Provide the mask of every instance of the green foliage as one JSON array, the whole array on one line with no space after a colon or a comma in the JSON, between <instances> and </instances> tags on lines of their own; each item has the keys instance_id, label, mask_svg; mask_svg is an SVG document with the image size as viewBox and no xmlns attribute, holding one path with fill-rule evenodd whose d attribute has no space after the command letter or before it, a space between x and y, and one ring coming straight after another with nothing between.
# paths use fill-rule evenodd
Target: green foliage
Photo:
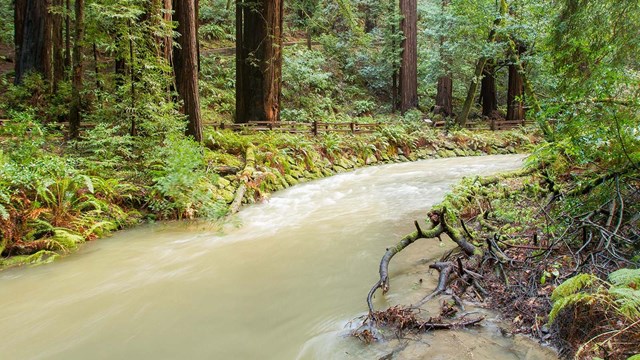
<instances>
[{"instance_id":1,"label":"green foliage","mask_svg":"<svg viewBox=\"0 0 640 360\"><path fill-rule=\"evenodd\" d=\"M218 175L207 172L204 167L203 151L201 145L181 135L169 135L160 148L148 159L150 175L153 180L150 197L150 208L161 216L167 218L192 218L197 217L218 218L226 212L226 207L218 199L215 191Z\"/></svg>"},{"instance_id":2,"label":"green foliage","mask_svg":"<svg viewBox=\"0 0 640 360\"><path fill-rule=\"evenodd\" d=\"M11 1L2 1L0 4L0 43L8 45L13 44L14 40L14 21L13 23L14 16L13 7ZM7 60L0 58L0 62L1 61Z\"/></svg>"},{"instance_id":3,"label":"green foliage","mask_svg":"<svg viewBox=\"0 0 640 360\"><path fill-rule=\"evenodd\" d=\"M640 270L636 269L621 269L610 274L609 279L611 283L604 282L595 276L590 274L580 274L567 280L555 289L551 298L553 302L553 306L549 316L549 322L553 323L559 313L564 309L569 308L579 303L587 305L614 309L617 313L634 321L640 318L640 291L638 288L640 277Z\"/></svg>"}]
</instances>

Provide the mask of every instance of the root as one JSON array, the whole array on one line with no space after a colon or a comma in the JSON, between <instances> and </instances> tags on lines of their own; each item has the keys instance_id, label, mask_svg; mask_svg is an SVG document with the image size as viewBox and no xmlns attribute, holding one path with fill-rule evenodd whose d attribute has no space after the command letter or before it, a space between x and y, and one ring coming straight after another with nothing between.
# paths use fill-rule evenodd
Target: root
<instances>
[{"instance_id":1,"label":"root","mask_svg":"<svg viewBox=\"0 0 640 360\"><path fill-rule=\"evenodd\" d=\"M378 289L382 289L384 295L389 289L389 280L388 271L389 263L394 256L405 248L419 239L434 238L438 237L443 234L447 234L463 251L468 256L478 255L482 253L479 249L464 238L457 229L455 229L448 224L446 220L446 209L444 208L440 211L434 210L429 215L431 225L429 230L423 231L418 222L413 222L417 230L407 235L395 246L387 249L380 262L379 271L380 278L373 286L369 292L367 298L367 302L370 314L374 312L372 300L373 296Z\"/></svg>"}]
</instances>

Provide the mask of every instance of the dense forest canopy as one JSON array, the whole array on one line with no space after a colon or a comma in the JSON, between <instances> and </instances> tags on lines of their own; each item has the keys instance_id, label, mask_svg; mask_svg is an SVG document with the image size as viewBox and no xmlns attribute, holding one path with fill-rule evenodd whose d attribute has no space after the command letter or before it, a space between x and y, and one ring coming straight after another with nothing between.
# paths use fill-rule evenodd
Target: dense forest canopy
<instances>
[{"instance_id":1,"label":"dense forest canopy","mask_svg":"<svg viewBox=\"0 0 640 360\"><path fill-rule=\"evenodd\" d=\"M638 171L640 164L640 2L634 0L45 0L0 0L0 215L0 252L3 264L47 261L83 242L146 219L220 218L272 192L305 179L331 175L329 168L340 170L393 159L416 160L412 154L433 144L431 156L476 155L521 146L529 136L539 137L528 163L537 170L536 184L528 187L549 193L546 233L551 243L565 233L573 242L566 246L574 255L599 243L590 256L564 276L551 276L556 285L578 273L596 274L568 282L572 290L554 295L554 313L585 298L605 299L615 304L597 311L616 311L635 336L640 310L637 282L608 275L620 268L637 268L640 258ZM235 132L227 128L247 129L251 124L273 130L286 124L302 134ZM497 128L523 126L514 133L474 132L475 127ZM372 135L354 136L361 129L376 129ZM344 136L334 129L347 124Z\"/></svg>"}]
</instances>

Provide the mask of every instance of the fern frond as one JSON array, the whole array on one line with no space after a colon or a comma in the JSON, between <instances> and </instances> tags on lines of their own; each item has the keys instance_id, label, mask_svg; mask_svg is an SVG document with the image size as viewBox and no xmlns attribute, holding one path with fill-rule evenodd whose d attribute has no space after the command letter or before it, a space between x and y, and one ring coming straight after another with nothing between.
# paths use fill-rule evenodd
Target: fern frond
<instances>
[{"instance_id":1,"label":"fern frond","mask_svg":"<svg viewBox=\"0 0 640 360\"><path fill-rule=\"evenodd\" d=\"M561 298L554 302L551 312L549 314L549 324L553 323L559 313L564 309L570 306L580 303L589 303L596 299L593 294L581 293L573 293Z\"/></svg>"},{"instance_id":2,"label":"fern frond","mask_svg":"<svg viewBox=\"0 0 640 360\"><path fill-rule=\"evenodd\" d=\"M624 315L631 319L635 319L640 318L640 290L636 290L628 287L614 287L609 290L610 294L614 296L616 306L619 312Z\"/></svg>"},{"instance_id":3,"label":"fern frond","mask_svg":"<svg viewBox=\"0 0 640 360\"><path fill-rule=\"evenodd\" d=\"M34 254L27 256L24 260L24 262L29 264L36 265L40 265L50 263L60 256L60 255L52 251L46 250L41 250Z\"/></svg>"},{"instance_id":4,"label":"fern frond","mask_svg":"<svg viewBox=\"0 0 640 360\"><path fill-rule=\"evenodd\" d=\"M580 274L565 281L556 288L553 292L551 299L554 303L568 296L575 294L584 289L593 286L599 279L595 276L591 274Z\"/></svg>"},{"instance_id":5,"label":"fern frond","mask_svg":"<svg viewBox=\"0 0 640 360\"><path fill-rule=\"evenodd\" d=\"M634 288L636 289L640 288L640 269L632 269L624 268L611 273L608 277L609 281L615 286L621 287L621 286Z\"/></svg>"},{"instance_id":6,"label":"fern frond","mask_svg":"<svg viewBox=\"0 0 640 360\"><path fill-rule=\"evenodd\" d=\"M72 250L77 248L78 244L82 243L86 240L82 236L74 233L69 230L59 228L54 230L54 236L50 240L52 247L64 251Z\"/></svg>"}]
</instances>

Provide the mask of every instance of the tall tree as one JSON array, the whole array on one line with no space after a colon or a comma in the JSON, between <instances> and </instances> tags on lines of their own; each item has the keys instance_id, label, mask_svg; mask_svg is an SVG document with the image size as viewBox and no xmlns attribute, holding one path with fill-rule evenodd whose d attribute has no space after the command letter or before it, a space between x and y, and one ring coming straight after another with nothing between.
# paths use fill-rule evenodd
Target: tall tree
<instances>
[{"instance_id":1,"label":"tall tree","mask_svg":"<svg viewBox=\"0 0 640 360\"><path fill-rule=\"evenodd\" d=\"M63 27L63 19L62 14L63 0L53 0L52 5L56 8L56 12L52 14L52 40L53 62L53 85L52 90L56 92L59 83L64 77L64 71L65 67L64 62Z\"/></svg>"},{"instance_id":2,"label":"tall tree","mask_svg":"<svg viewBox=\"0 0 640 360\"><path fill-rule=\"evenodd\" d=\"M183 112L188 118L187 135L193 136L196 141L202 141L202 120L201 115L198 82L198 58L197 21L196 0L173 0L174 19L178 24L176 31L181 35L176 40L178 46L173 49L173 61L177 92L182 103L182 108Z\"/></svg>"},{"instance_id":3,"label":"tall tree","mask_svg":"<svg viewBox=\"0 0 640 360\"><path fill-rule=\"evenodd\" d=\"M70 134L71 138L77 138L79 135L79 130L82 119L82 103L83 75L83 55L82 57L85 27L84 20L84 12L85 4L84 0L75 0L75 32L72 59L72 102L69 116L70 130Z\"/></svg>"},{"instance_id":4,"label":"tall tree","mask_svg":"<svg viewBox=\"0 0 640 360\"><path fill-rule=\"evenodd\" d=\"M524 120L524 105L523 101L524 89L523 77L519 72L516 64L510 64L508 70L509 74L508 81L507 106L507 113L506 120Z\"/></svg>"},{"instance_id":5,"label":"tall tree","mask_svg":"<svg viewBox=\"0 0 640 360\"><path fill-rule=\"evenodd\" d=\"M417 85L418 85L417 76L417 0L400 0L400 11L403 17L401 23L401 27L404 37L402 44L402 54L400 72L400 110L403 113L410 109L418 106Z\"/></svg>"},{"instance_id":6,"label":"tall tree","mask_svg":"<svg viewBox=\"0 0 640 360\"><path fill-rule=\"evenodd\" d=\"M48 36L47 26L51 23L47 21L48 13L48 6L51 0L17 0L15 6L15 34L16 50L15 73L15 83L20 85L24 76L30 72L35 72L46 75L50 68L50 36Z\"/></svg>"},{"instance_id":7,"label":"tall tree","mask_svg":"<svg viewBox=\"0 0 640 360\"><path fill-rule=\"evenodd\" d=\"M444 46L446 40L444 35L441 35L439 41L439 45L440 58L444 66L443 73L438 78L434 112L447 116L453 116L453 82L450 67L450 60L449 56L445 55ZM444 14L449 3L449 0L442 0L441 7L441 11L442 13L441 18L445 18ZM443 30L446 26L442 26Z\"/></svg>"},{"instance_id":8,"label":"tall tree","mask_svg":"<svg viewBox=\"0 0 640 360\"><path fill-rule=\"evenodd\" d=\"M282 62L283 0L238 0L236 15L236 123L244 123L250 121L278 121L280 117L280 105L282 74Z\"/></svg>"},{"instance_id":9,"label":"tall tree","mask_svg":"<svg viewBox=\"0 0 640 360\"><path fill-rule=\"evenodd\" d=\"M488 117L492 117L494 113L498 108L497 93L497 89L495 75L495 65L493 60L485 65L485 67L483 70L483 76L481 82L480 101L482 105L482 114Z\"/></svg>"},{"instance_id":10,"label":"tall tree","mask_svg":"<svg viewBox=\"0 0 640 360\"><path fill-rule=\"evenodd\" d=\"M485 56L481 56L478 60L475 67L474 76L471 81L463 107L457 118L457 122L460 126L464 127L467 121L476 93L478 85L478 82L482 75L486 64L489 59ZM503 20L507 13L508 7L506 0L500 0L498 17L494 21L493 26L489 34L488 43L493 43L495 40L497 35L497 31L503 22Z\"/></svg>"}]
</instances>

